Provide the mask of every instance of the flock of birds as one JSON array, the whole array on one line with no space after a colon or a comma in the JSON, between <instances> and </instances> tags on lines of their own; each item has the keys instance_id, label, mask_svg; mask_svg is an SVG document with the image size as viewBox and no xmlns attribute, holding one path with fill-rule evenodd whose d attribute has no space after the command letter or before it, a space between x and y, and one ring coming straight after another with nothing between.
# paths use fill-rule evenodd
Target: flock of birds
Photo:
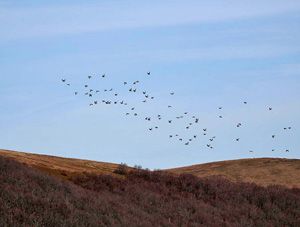
<instances>
[{"instance_id":1,"label":"flock of birds","mask_svg":"<svg viewBox=\"0 0 300 227\"><path fill-rule=\"evenodd\" d=\"M207 143L204 145L209 149L215 149L213 144L217 136L209 136L208 132L208 128L201 128L197 134L193 134L186 138L182 134L187 132L189 130L194 126L199 124L200 119L198 116L190 114L189 112L183 112L175 117L171 118L160 113L153 116L141 116L146 121L152 123L152 126L146 129L151 132L160 128L159 122L163 122L167 124L174 124L181 119L186 119L187 122L184 129L182 129L180 133L169 134L168 137L171 139L175 139L181 142L186 146L190 145L194 140L198 139L201 135L207 137ZM87 82L81 85L81 89L77 90L73 90L75 96L83 95L89 98L89 102L88 104L91 108L101 104L108 105L120 105L125 106L127 110L124 114L127 116L133 116L135 117L140 116L135 105L130 104L121 97L123 96L113 88L97 89L93 88L89 82L93 79L100 79L105 80L107 77L106 73L101 75L91 76L87 76ZM151 95L148 91L143 90L140 85L142 81L138 80L132 81L126 81L122 82L122 86L126 89L128 93L133 94L141 98L141 103L148 103L156 99L155 97ZM72 87L72 84L64 78L60 81L67 86ZM111 97L108 99L99 99L99 95L105 93ZM243 126L242 122L237 122L235 126L237 129ZM281 129L285 131L293 129L290 125ZM170 97L175 95L175 91L170 91L169 93ZM151 77L151 72L147 72L144 77ZM238 137L233 140L236 142L240 142L241 138ZM168 109L172 109L174 105L167 105L166 108ZM272 139L276 139L276 134L269 135ZM221 112L224 107L220 106L216 108ZM218 118L222 120L223 115L219 113ZM268 107L267 110L272 112L273 108L272 107ZM240 104L247 105L248 101L244 101ZM289 149L285 149L284 152L289 152ZM254 152L253 150L249 150L250 154ZM273 148L272 151L276 151Z\"/></svg>"}]
</instances>

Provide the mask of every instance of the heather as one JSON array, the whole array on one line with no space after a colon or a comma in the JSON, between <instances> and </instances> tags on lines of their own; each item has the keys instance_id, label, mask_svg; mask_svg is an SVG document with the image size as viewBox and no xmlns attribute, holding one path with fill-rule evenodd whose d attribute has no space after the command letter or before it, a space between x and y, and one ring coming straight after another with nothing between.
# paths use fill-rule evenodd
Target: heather
<instances>
[{"instance_id":1,"label":"heather","mask_svg":"<svg viewBox=\"0 0 300 227\"><path fill-rule=\"evenodd\" d=\"M182 175L178 176L160 171L151 171L139 169L132 170L123 165L115 171L118 176L104 175L93 175L86 173L80 176L73 177L68 181L64 181L6 158L0 157L0 226L300 226L300 189L289 189L278 186L261 187L254 184L244 183L233 183L220 177L200 178L190 175Z\"/></svg>"}]
</instances>

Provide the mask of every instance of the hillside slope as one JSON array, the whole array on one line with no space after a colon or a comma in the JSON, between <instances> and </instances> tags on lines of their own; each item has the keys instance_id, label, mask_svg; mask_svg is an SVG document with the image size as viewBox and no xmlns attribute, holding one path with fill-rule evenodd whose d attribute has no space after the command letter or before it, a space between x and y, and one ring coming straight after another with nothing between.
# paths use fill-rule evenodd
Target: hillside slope
<instances>
[{"instance_id":1,"label":"hillside slope","mask_svg":"<svg viewBox=\"0 0 300 227\"><path fill-rule=\"evenodd\" d=\"M204 177L216 175L226 177L226 178L235 182L248 182L255 183L262 186L266 186L274 184L282 185L290 188L295 187L300 188L300 159L260 158L254 159L245 159L224 161L190 166L164 170L171 173L180 174L185 173L194 175L198 177ZM8 157L53 175L68 179L73 176L81 175L83 172L98 174L107 174L117 176L114 172L118 167L120 165L111 163L93 161L59 157L19 152L4 150L0 150L0 156Z\"/></svg>"},{"instance_id":2,"label":"hillside slope","mask_svg":"<svg viewBox=\"0 0 300 227\"><path fill-rule=\"evenodd\" d=\"M11 158L17 161L27 165L38 169L48 173L52 175L58 176L64 178L68 178L72 176L81 174L85 172L97 174L113 174L113 172L119 165L117 164L102 162L69 158L65 158L53 156L36 154L6 150L0 150L0 156Z\"/></svg>"},{"instance_id":3,"label":"hillside slope","mask_svg":"<svg viewBox=\"0 0 300 227\"><path fill-rule=\"evenodd\" d=\"M222 176L226 178L235 182L252 182L262 186L265 186L275 184L282 185L288 187L296 187L300 188L300 159L291 159L269 158L257 158L253 159L243 159L226 161L216 162L204 164L195 165L184 167L166 170L172 173L180 174L184 173L188 174L192 174L199 177L204 177L216 175Z\"/></svg>"},{"instance_id":4,"label":"hillside slope","mask_svg":"<svg viewBox=\"0 0 300 227\"><path fill-rule=\"evenodd\" d=\"M184 175L178 176L161 171L129 170L122 174L125 178L118 178L111 175L96 175L86 174L71 177L69 182L54 176L50 176L41 171L22 164L11 159L0 156L0 226L133 226L229 226L300 226L300 190L274 186L264 188L253 184L235 183L216 177L201 179L191 175Z\"/></svg>"}]
</instances>

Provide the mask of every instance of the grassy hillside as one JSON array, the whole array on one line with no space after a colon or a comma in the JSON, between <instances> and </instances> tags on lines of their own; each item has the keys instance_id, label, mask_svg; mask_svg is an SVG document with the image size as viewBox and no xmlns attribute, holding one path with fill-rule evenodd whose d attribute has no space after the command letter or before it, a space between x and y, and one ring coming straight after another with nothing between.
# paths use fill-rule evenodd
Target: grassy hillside
<instances>
[{"instance_id":1,"label":"grassy hillside","mask_svg":"<svg viewBox=\"0 0 300 227\"><path fill-rule=\"evenodd\" d=\"M252 182L262 186L277 184L292 188L292 187L296 187L300 188L300 159L260 158L255 159L243 159L202 164L179 168L166 170L166 171L177 174L184 173L192 174L199 177L203 177L217 175L223 176L235 182ZM97 174L110 174L116 176L113 171L119 166L116 164L76 159L64 158L52 156L34 154L4 150L0 150L0 156L8 157L53 175L68 179L73 176L79 175L85 172Z\"/></svg>"},{"instance_id":2,"label":"grassy hillside","mask_svg":"<svg viewBox=\"0 0 300 227\"><path fill-rule=\"evenodd\" d=\"M236 182L252 182L264 186L275 184L282 185L288 187L296 187L300 188L300 159L290 159L268 158L257 158L255 159L245 159L226 161L216 162L204 164L195 165L186 167L178 168L167 170L171 172L179 174L184 173L192 174L199 177L203 177L216 175L220 175L226 177L226 178Z\"/></svg>"},{"instance_id":3,"label":"grassy hillside","mask_svg":"<svg viewBox=\"0 0 300 227\"><path fill-rule=\"evenodd\" d=\"M53 175L68 179L70 177L75 175L79 175L85 172L99 174L113 174L113 172L118 166L118 164L109 163L86 160L67 158L45 155L34 154L30 153L20 152L5 150L0 150L0 156L7 157L11 158L17 161L38 169Z\"/></svg>"},{"instance_id":4,"label":"grassy hillside","mask_svg":"<svg viewBox=\"0 0 300 227\"><path fill-rule=\"evenodd\" d=\"M0 226L147 226L300 226L300 189L289 189L277 186L261 187L254 184L238 183L233 183L222 178L214 177L200 179L192 175L182 175L178 176L164 172L153 172L142 170L119 169L123 177L119 178L109 175L102 175L87 174L71 177L69 182L54 176L50 176L42 171L27 166L8 158L0 156Z\"/></svg>"}]
</instances>

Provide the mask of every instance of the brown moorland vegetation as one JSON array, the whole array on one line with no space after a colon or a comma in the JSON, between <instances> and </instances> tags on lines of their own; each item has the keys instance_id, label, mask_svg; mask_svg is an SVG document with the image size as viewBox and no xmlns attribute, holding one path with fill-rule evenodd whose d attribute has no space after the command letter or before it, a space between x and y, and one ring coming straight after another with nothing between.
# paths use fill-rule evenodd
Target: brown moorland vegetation
<instances>
[{"instance_id":1,"label":"brown moorland vegetation","mask_svg":"<svg viewBox=\"0 0 300 227\"><path fill-rule=\"evenodd\" d=\"M300 189L290 189L279 186L262 187L248 183L234 183L220 177L198 178L192 175L175 175L160 171L150 171L138 169L132 170L120 165L118 169L123 178L118 178L111 175L97 175L87 173L83 175L71 177L69 182L22 164L11 159L0 156L0 226L300 226Z\"/></svg>"},{"instance_id":2,"label":"brown moorland vegetation","mask_svg":"<svg viewBox=\"0 0 300 227\"><path fill-rule=\"evenodd\" d=\"M192 174L199 177L216 176L222 176L232 181L237 182L246 182L255 183L262 186L266 186L275 184L277 185L281 185L292 188L292 187L296 187L300 188L300 159L267 158L256 158L254 159L244 159L225 161L216 162L204 164L195 165L184 167L171 169L167 170L172 173L182 174L184 173L188 174Z\"/></svg>"},{"instance_id":3,"label":"brown moorland vegetation","mask_svg":"<svg viewBox=\"0 0 300 227\"><path fill-rule=\"evenodd\" d=\"M119 166L117 164L102 162L69 158L65 158L53 156L29 153L6 150L0 150L0 156L11 158L17 161L32 167L43 171L49 174L60 177L66 179L70 177L75 175L79 175L85 172L99 174L113 174L114 170Z\"/></svg>"},{"instance_id":4,"label":"brown moorland vegetation","mask_svg":"<svg viewBox=\"0 0 300 227\"><path fill-rule=\"evenodd\" d=\"M200 177L214 176L215 175L224 177L232 181L237 182L241 181L246 182L255 183L262 186L274 185L282 185L290 188L295 187L300 188L300 159L258 158L255 159L245 159L226 161L195 165L186 167L164 170L171 173L180 174L184 173L191 174ZM110 174L117 176L114 172L118 166L117 164L76 159L56 157L54 156L42 155L4 150L0 150L0 155L11 158L48 173L68 180L70 177L79 175L85 172L97 174Z\"/></svg>"}]
</instances>

